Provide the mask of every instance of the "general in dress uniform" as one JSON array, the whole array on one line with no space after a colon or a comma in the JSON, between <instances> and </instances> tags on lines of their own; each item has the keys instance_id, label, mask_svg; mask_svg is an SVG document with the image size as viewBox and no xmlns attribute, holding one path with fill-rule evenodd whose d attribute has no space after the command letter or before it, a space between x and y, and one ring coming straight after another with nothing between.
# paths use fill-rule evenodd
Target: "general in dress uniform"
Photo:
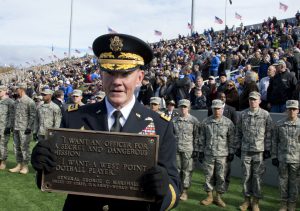
<instances>
[{"instance_id":1,"label":"general in dress uniform","mask_svg":"<svg viewBox=\"0 0 300 211\"><path fill-rule=\"evenodd\" d=\"M146 171L142 177L141 184L147 194L155 196L155 202L144 202L76 195L69 194L65 202L63 210L67 211L84 210L149 210L169 210L176 206L179 198L180 188L180 180L178 176L176 165L176 142L173 133L173 127L172 123L162 116L146 108L137 101L134 96L134 92L136 85L140 84L144 76L144 72L139 66L146 65L152 60L153 54L149 46L141 40L132 36L121 34L108 34L98 37L93 44L93 51L98 58L103 80L103 85L106 96L103 101L96 103L70 109L63 118L61 128L86 129L100 131L116 131L139 134L155 134L159 135L158 165ZM33 150L32 157L32 165L37 171L39 175L42 170L49 171L55 167L55 158L51 152L49 144L45 141L37 144ZM46 157L49 162L43 162Z\"/></svg>"}]
</instances>

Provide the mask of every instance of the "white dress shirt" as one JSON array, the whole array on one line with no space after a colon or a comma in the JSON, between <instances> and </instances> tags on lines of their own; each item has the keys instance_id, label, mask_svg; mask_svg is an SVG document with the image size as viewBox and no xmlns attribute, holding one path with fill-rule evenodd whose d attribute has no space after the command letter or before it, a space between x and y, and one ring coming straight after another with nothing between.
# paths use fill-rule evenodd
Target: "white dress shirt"
<instances>
[{"instance_id":1,"label":"white dress shirt","mask_svg":"<svg viewBox=\"0 0 300 211\"><path fill-rule=\"evenodd\" d=\"M120 118L120 122L122 126L123 127L126 122L133 107L135 103L135 97L133 96L131 101L120 110L121 114L122 112L122 117ZM115 121L115 119L113 115L114 111L117 110L117 109L113 107L107 99L108 98L105 98L105 102L107 110L107 114L108 128L110 130Z\"/></svg>"}]
</instances>

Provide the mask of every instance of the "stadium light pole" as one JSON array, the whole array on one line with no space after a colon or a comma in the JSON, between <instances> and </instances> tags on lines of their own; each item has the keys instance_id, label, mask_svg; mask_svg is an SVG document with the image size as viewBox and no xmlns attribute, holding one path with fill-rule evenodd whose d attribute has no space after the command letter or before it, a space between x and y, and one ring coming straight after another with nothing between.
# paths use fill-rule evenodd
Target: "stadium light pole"
<instances>
[{"instance_id":1,"label":"stadium light pole","mask_svg":"<svg viewBox=\"0 0 300 211\"><path fill-rule=\"evenodd\" d=\"M73 9L73 0L71 0L71 9L70 20L70 24L69 37L69 41L68 54L69 59L71 56L71 49L72 35L72 23Z\"/></svg>"},{"instance_id":2,"label":"stadium light pole","mask_svg":"<svg viewBox=\"0 0 300 211\"><path fill-rule=\"evenodd\" d=\"M194 0L192 0L191 15L191 35L192 37L194 26Z\"/></svg>"}]
</instances>

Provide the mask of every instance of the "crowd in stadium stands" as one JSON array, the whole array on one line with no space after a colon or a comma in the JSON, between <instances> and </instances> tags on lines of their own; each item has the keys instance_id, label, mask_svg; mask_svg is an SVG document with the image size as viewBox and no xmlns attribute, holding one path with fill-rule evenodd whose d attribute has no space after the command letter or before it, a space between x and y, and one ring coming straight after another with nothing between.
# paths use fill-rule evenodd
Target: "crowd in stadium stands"
<instances>
[{"instance_id":1,"label":"crowd in stadium stands","mask_svg":"<svg viewBox=\"0 0 300 211\"><path fill-rule=\"evenodd\" d=\"M207 127L201 127L200 139L207 140L214 137L221 138L234 136L235 127L241 141L246 139L253 144L258 137L261 144L257 154L246 147L251 145L246 144L237 148L236 152L232 149L228 152L218 155L224 164L233 160L234 154L241 158L245 169L250 168L246 160L255 154L261 163L266 159L271 158L271 119L269 113L259 108L259 100L261 100L260 107L268 111L281 113L288 109L287 113L293 120L297 118L300 95L300 13L297 11L296 18L279 22L275 17L265 20L259 28L243 27L229 29L227 26L225 31L216 32L212 29L205 30L203 34L194 33L187 37L180 35L177 39L165 40L150 44L154 53L154 58L150 65L141 67L145 72L145 76L140 86L136 88L135 95L138 101L154 110L158 111L162 118L173 121L177 132L177 137L189 137L182 132L190 131L190 138L192 143L194 131L189 130L200 123L196 118L189 118L190 125L180 123L183 119L189 115L189 108L196 109L208 109L208 114L214 114L203 121L212 128L220 127L217 134L227 131L229 135L203 137L214 129ZM64 59L43 65L33 66L25 70L18 70L0 75L1 79L0 92L0 115L2 120L0 130L5 130L0 142L0 170L4 170L6 166L7 152L7 143L12 132L14 138L17 166L8 171L16 173L27 174L30 156L29 143L32 134L35 141L45 140L45 128L59 126L61 118L66 110L73 111L86 104L98 102L104 99L105 93L102 87L101 76L97 57L86 55L85 57ZM253 199L252 210L258 210L258 201L260 197L260 178L251 179L259 184L251 186L244 186L245 200L239 209L246 210L249 206L251 188L255 188L259 195L255 195ZM197 158L208 167L209 147L202 152L203 147L198 150L191 151L188 159ZM206 173L206 180L208 196L200 204L209 205L212 201L211 180L214 175L213 171ZM187 200L187 191L191 182L187 178L180 200ZM226 190L217 191L217 206L226 207L221 196ZM224 123L218 124L211 118L220 119L222 115L228 117ZM228 188L230 172L230 164L226 171L225 179ZM281 161L272 155L272 164L278 166ZM241 112L241 118L237 118L235 111L242 111L250 107L249 111ZM295 202L294 197L290 203L292 211L295 207ZM255 161L250 164L259 166L259 172L262 166ZM179 113L173 112L174 107L178 107ZM283 199L283 208L288 203ZM251 177L246 175L245 183ZM268 144L263 144L263 140L268 140ZM217 187L219 177L215 177ZM282 138L278 132L278 141ZM224 157L229 153L228 160ZM282 125L277 125L279 131ZM191 171L189 168L181 171ZM252 113L259 109L259 113ZM289 123L282 123L288 125L293 125ZM252 174L258 176L257 172ZM277 148L272 151L277 152Z\"/></svg>"},{"instance_id":2,"label":"crowd in stadium stands","mask_svg":"<svg viewBox=\"0 0 300 211\"><path fill-rule=\"evenodd\" d=\"M210 107L212 101L220 91L226 94L228 105L232 106L238 110L242 110L248 107L247 99L250 92L255 90L260 92L262 96L262 107L267 110L275 112L281 112L285 109L283 105L287 99L294 99L299 100L300 82L298 82L300 75L300 39L299 12L293 22L283 21L279 22L275 17L265 20L259 28L248 27L228 28L224 31L216 32L212 29L205 30L203 34L195 33L188 37L179 35L178 39L166 40L151 44L155 56L150 67L145 67L146 76L141 86L137 88L136 95L141 103L148 105L152 96L161 97L163 109L167 102L173 100L177 103L181 99L191 99L192 107L198 109L204 109ZM29 71L16 74L3 76L2 83L8 85L12 88L16 81L25 81L28 85L27 95L31 97L40 94L43 88L48 87L53 90L63 90L65 103L72 103L71 94L73 90L78 88L83 90L83 103L93 102L97 92L101 91L101 80L100 71L97 65L97 59L91 56L80 58L64 59L49 64L31 67ZM280 78L287 78L287 82L282 82ZM230 74L233 69L237 71ZM201 92L197 92L200 88ZM201 100L197 100L200 96Z\"/></svg>"}]
</instances>

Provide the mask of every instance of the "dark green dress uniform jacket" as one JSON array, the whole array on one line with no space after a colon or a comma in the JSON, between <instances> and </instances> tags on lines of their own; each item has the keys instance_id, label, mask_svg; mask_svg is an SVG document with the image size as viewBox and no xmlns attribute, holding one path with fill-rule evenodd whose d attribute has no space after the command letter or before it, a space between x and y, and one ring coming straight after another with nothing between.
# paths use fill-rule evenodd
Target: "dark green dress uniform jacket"
<instances>
[{"instance_id":1,"label":"dark green dress uniform jacket","mask_svg":"<svg viewBox=\"0 0 300 211\"><path fill-rule=\"evenodd\" d=\"M76 195L68 195L64 205L64 211L77 211L81 210L92 211L107 210L111 211L120 210L137 210L141 211L146 210L166 210L172 208L178 201L180 183L176 167L176 144L173 132L173 127L172 123L166 120L154 112L146 108L136 101L136 102L121 132L132 133L139 133L145 129L152 119L155 126L155 132L159 137L159 145L158 164L167 170L169 177L169 189L167 195L161 200L155 203L133 201L127 200L114 199ZM62 128L68 128L79 129L83 127L88 130L104 131L108 131L107 111L104 99L102 102L88 105L76 108L72 111L66 112L63 118L61 125Z\"/></svg>"}]
</instances>

